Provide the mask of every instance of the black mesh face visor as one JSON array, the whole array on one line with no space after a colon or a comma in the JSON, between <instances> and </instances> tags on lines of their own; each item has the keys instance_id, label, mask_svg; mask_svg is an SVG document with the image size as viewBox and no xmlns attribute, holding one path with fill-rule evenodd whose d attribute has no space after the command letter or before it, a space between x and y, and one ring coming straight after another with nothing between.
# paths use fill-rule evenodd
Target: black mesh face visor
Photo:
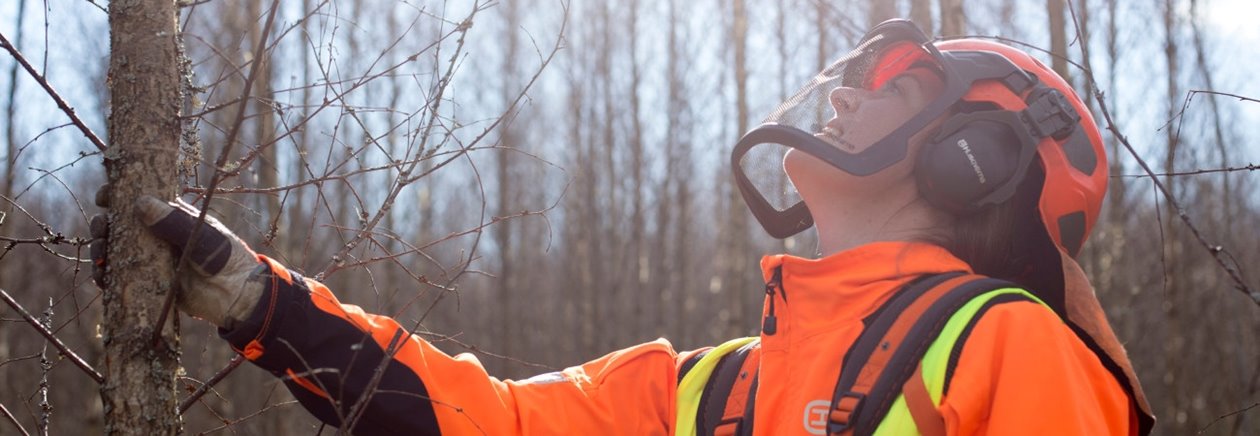
<instances>
[{"instance_id":1,"label":"black mesh face visor","mask_svg":"<svg viewBox=\"0 0 1260 436\"><path fill-rule=\"evenodd\" d=\"M857 48L840 58L815 76L790 98L779 105L760 126L745 134L733 149L731 165L741 194L754 215L770 235L779 238L786 238L809 228L813 222L808 210L786 178L782 168L783 157L789 149L796 149L850 174L864 177L876 173L906 158L910 138L948 111L978 80L1005 79L1032 81L1030 76L996 53L976 51L940 53L913 23L906 20L890 20L878 25L864 36ZM929 65L944 77L943 92L897 128L860 151L853 153L847 152L824 132L825 124L836 115L830 100L830 93L839 87L873 89L912 66Z\"/></svg>"}]
</instances>

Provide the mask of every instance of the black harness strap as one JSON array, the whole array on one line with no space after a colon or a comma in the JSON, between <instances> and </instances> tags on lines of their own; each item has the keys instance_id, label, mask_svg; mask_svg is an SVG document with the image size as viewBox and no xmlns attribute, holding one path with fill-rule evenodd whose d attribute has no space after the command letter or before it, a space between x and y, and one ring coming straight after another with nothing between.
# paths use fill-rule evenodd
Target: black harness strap
<instances>
[{"instance_id":1,"label":"black harness strap","mask_svg":"<svg viewBox=\"0 0 1260 436\"><path fill-rule=\"evenodd\" d=\"M736 431L736 436L751 436L754 427L755 405L756 395L759 383L759 371L753 374L753 379L751 384L745 409L743 416L743 420L738 424Z\"/></svg>"},{"instance_id":2,"label":"black harness strap","mask_svg":"<svg viewBox=\"0 0 1260 436\"><path fill-rule=\"evenodd\" d=\"M697 415L697 435L708 435L715 434L718 427L729 424L724 418L727 404L740 377L744 365L749 356L760 343L754 341L732 352L721 359L708 380L702 394ZM733 420L742 420L742 417L737 417ZM752 374L744 376L755 376L756 372ZM751 388L749 394L753 393Z\"/></svg>"},{"instance_id":3,"label":"black harness strap","mask_svg":"<svg viewBox=\"0 0 1260 436\"><path fill-rule=\"evenodd\" d=\"M846 423L829 422L829 433L836 434L852 429L853 434L865 435L873 433L888 411L931 344L936 340L947 321L964 305L979 295L998 289L1018 286L1008 282L989 278L980 278L963 283L941 294L915 322L884 368L878 368L879 375L869 392L851 392L856 380L876 346L892 346L885 341L885 335L908 305L934 287L959 274L943 274L911 284L888 303L888 309L880 311L873 322L859 337L849 352L856 358L846 356L832 401L832 410L844 396L858 398L852 414Z\"/></svg>"},{"instance_id":4,"label":"black harness strap","mask_svg":"<svg viewBox=\"0 0 1260 436\"><path fill-rule=\"evenodd\" d=\"M677 378L676 385L680 384L688 372L707 354L713 350L711 348L697 353L696 353L685 360L680 367Z\"/></svg>"}]
</instances>

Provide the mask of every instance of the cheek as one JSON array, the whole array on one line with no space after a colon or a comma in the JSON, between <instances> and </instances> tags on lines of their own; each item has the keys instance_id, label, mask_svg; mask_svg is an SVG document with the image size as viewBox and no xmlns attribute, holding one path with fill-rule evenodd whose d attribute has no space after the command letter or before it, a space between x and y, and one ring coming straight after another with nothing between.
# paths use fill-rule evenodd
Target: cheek
<instances>
[{"instance_id":1,"label":"cheek","mask_svg":"<svg viewBox=\"0 0 1260 436\"><path fill-rule=\"evenodd\" d=\"M905 121L905 117L900 108L893 107L882 102L872 102L863 106L864 111L853 116L850 121L853 128L846 132L845 139L851 142L857 148L853 150L845 150L851 153L859 153L868 149L877 142L890 134Z\"/></svg>"}]
</instances>

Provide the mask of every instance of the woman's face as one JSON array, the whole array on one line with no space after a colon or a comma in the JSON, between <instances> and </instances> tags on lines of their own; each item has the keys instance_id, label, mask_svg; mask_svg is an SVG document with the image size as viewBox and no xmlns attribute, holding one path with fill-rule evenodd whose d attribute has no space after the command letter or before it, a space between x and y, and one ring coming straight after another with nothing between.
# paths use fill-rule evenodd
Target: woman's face
<instances>
[{"instance_id":1,"label":"woman's face","mask_svg":"<svg viewBox=\"0 0 1260 436\"><path fill-rule=\"evenodd\" d=\"M944 82L938 74L926 68L912 68L889 80L874 90L839 87L830 92L830 99L835 115L816 136L848 153L862 152L910 119L943 92ZM872 188L877 188L882 180L892 180L909 173L923 135L938 125L941 120L937 120L911 138L907 158L893 166L867 177L852 176L805 153L792 149L785 158L785 169L799 192L808 199L812 187L818 183L826 190L847 189L849 184L835 185L846 180L859 180Z\"/></svg>"},{"instance_id":2,"label":"woman's face","mask_svg":"<svg viewBox=\"0 0 1260 436\"><path fill-rule=\"evenodd\" d=\"M913 68L887 81L879 89L871 90L840 87L830 92L830 100L835 116L827 122L823 130L818 136L849 153L858 153L893 131L916 114L941 93L944 86L943 78L926 68Z\"/></svg>"}]
</instances>

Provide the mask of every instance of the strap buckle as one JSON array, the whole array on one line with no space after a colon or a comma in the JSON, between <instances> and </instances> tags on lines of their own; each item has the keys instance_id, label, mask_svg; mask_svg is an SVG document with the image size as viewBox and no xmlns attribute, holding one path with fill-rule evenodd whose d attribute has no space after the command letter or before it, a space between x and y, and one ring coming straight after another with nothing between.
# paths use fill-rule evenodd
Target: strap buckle
<instances>
[{"instance_id":1,"label":"strap buckle","mask_svg":"<svg viewBox=\"0 0 1260 436\"><path fill-rule=\"evenodd\" d=\"M1023 114L1032 132L1041 138L1050 137L1061 140L1067 137L1075 128L1081 119L1080 115L1063 94L1056 89L1047 87L1043 87L1033 91L1029 98L1027 107Z\"/></svg>"},{"instance_id":2,"label":"strap buckle","mask_svg":"<svg viewBox=\"0 0 1260 436\"><path fill-rule=\"evenodd\" d=\"M855 422L855 418L860 411L866 399L866 393L851 391L846 391L841 394L833 401L833 405L828 415L828 434L833 435L842 433L851 429Z\"/></svg>"}]
</instances>

